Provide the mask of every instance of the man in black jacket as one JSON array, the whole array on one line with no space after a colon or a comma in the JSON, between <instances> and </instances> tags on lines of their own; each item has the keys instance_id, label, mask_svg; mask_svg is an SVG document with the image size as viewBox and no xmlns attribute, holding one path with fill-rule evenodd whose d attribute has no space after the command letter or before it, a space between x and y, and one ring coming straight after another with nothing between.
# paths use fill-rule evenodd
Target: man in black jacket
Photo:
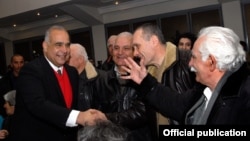
<instances>
[{"instance_id":1,"label":"man in black jacket","mask_svg":"<svg viewBox=\"0 0 250 141\"><path fill-rule=\"evenodd\" d=\"M121 75L127 75L121 67L125 65L124 60L125 58L133 56L132 39L132 34L128 32L122 32L117 36L113 50L112 55L113 53L113 59L115 63L114 68L106 72L100 76L100 81L95 81L98 83L96 89L101 92L97 94L100 102L100 110L105 113L107 119L119 125L129 129L129 137L131 141L151 141L151 133L150 133L148 117L150 111L142 100L139 96L138 92L134 88L135 83L133 81L120 79Z\"/></svg>"},{"instance_id":2,"label":"man in black jacket","mask_svg":"<svg viewBox=\"0 0 250 141\"><path fill-rule=\"evenodd\" d=\"M0 113L4 118L6 115L5 110L3 108L4 102L3 95L12 90L16 90L16 85L18 76L20 71L24 64L24 57L20 54L15 54L11 57L10 64L10 69L0 80Z\"/></svg>"},{"instance_id":3,"label":"man in black jacket","mask_svg":"<svg viewBox=\"0 0 250 141\"><path fill-rule=\"evenodd\" d=\"M75 43L70 45L70 58L68 62L69 65L74 67L77 69L79 76L79 91L78 100L79 110L83 110L82 111L92 108L99 108L95 105L98 105L96 98L94 96L96 95L93 93L98 93L93 85L95 84L95 81L98 81L99 73L100 70L96 69L93 65L88 59L88 55L84 47L81 45L77 43Z\"/></svg>"}]
</instances>

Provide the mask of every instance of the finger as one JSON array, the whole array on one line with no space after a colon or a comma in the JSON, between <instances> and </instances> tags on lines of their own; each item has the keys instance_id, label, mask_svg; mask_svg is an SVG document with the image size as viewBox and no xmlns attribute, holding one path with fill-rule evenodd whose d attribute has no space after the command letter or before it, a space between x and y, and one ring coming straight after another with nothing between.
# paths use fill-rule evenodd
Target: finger
<instances>
[{"instance_id":1,"label":"finger","mask_svg":"<svg viewBox=\"0 0 250 141\"><path fill-rule=\"evenodd\" d=\"M131 71L130 68L129 68L125 66L121 66L123 70L127 72L128 73L132 72Z\"/></svg>"},{"instance_id":2,"label":"finger","mask_svg":"<svg viewBox=\"0 0 250 141\"><path fill-rule=\"evenodd\" d=\"M120 76L121 79L131 79L131 76L129 75L125 76Z\"/></svg>"}]
</instances>

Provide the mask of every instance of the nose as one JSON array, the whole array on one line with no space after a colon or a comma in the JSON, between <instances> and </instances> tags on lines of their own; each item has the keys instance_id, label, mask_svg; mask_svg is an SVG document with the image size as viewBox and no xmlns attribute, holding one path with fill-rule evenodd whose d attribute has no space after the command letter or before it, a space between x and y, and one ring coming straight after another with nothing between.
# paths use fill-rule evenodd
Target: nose
<instances>
[{"instance_id":1,"label":"nose","mask_svg":"<svg viewBox=\"0 0 250 141\"><path fill-rule=\"evenodd\" d=\"M22 67L24 64L24 62L19 62L18 65L18 67Z\"/></svg>"},{"instance_id":2,"label":"nose","mask_svg":"<svg viewBox=\"0 0 250 141\"><path fill-rule=\"evenodd\" d=\"M63 44L60 48L60 50L64 52L65 53L69 51L70 47L71 46L67 43L68 44Z\"/></svg>"},{"instance_id":3,"label":"nose","mask_svg":"<svg viewBox=\"0 0 250 141\"><path fill-rule=\"evenodd\" d=\"M137 48L134 48L133 56L139 56L139 53Z\"/></svg>"}]
</instances>

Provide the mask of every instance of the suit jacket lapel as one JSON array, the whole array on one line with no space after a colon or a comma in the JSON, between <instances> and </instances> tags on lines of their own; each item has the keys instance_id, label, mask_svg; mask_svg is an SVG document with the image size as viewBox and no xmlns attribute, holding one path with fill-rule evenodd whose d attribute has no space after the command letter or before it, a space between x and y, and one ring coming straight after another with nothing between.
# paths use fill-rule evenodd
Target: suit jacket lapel
<instances>
[{"instance_id":1,"label":"suit jacket lapel","mask_svg":"<svg viewBox=\"0 0 250 141\"><path fill-rule=\"evenodd\" d=\"M213 92L208 104L205 112L204 113L203 117L201 121L201 124L206 124L207 122L207 120L209 116L215 102L221 90L221 89L226 82L228 78L232 73L231 71L227 71L222 77L220 81L218 83L214 91Z\"/></svg>"},{"instance_id":2,"label":"suit jacket lapel","mask_svg":"<svg viewBox=\"0 0 250 141\"><path fill-rule=\"evenodd\" d=\"M185 124L192 124L194 116L193 118L193 115L194 113L197 108L202 104L204 97L204 95L202 95L199 99L191 108L187 113L185 119Z\"/></svg>"},{"instance_id":3,"label":"suit jacket lapel","mask_svg":"<svg viewBox=\"0 0 250 141\"><path fill-rule=\"evenodd\" d=\"M205 125L207 122L207 120L211 111L212 108L217 98L222 87L225 83L227 79L232 73L227 71L223 76L219 82L218 83L214 91L213 92L206 109L203 116L202 115L201 122L198 124ZM191 124L193 123L189 120L192 120L193 117L192 116L195 111L199 106L202 103L204 95L195 103L195 104L187 113L185 119L185 123L187 124Z\"/></svg>"},{"instance_id":4,"label":"suit jacket lapel","mask_svg":"<svg viewBox=\"0 0 250 141\"><path fill-rule=\"evenodd\" d=\"M59 98L60 96L60 101L65 104L64 105L66 108L66 106L62 92L60 86L56 77L54 73L54 70L53 69L49 64L45 57L42 57L42 63L44 66L43 68L47 77L48 82L46 82L50 84L47 86L49 86L55 90L56 91L56 95L57 93Z\"/></svg>"}]
</instances>

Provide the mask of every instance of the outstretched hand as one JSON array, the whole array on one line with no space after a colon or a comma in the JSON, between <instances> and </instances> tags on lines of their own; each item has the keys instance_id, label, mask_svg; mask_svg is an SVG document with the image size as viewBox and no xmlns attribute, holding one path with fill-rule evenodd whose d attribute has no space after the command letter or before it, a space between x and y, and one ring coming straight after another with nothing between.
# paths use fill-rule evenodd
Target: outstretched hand
<instances>
[{"instance_id":1,"label":"outstretched hand","mask_svg":"<svg viewBox=\"0 0 250 141\"><path fill-rule=\"evenodd\" d=\"M148 73L144 64L144 58L142 57L140 61L140 65L137 64L132 58L128 57L129 58L124 59L124 61L126 65L127 66L122 66L122 68L129 74L125 76L121 76L120 78L125 79L130 79L137 83L138 84L140 84L145 77L146 77L147 73Z\"/></svg>"}]
</instances>

